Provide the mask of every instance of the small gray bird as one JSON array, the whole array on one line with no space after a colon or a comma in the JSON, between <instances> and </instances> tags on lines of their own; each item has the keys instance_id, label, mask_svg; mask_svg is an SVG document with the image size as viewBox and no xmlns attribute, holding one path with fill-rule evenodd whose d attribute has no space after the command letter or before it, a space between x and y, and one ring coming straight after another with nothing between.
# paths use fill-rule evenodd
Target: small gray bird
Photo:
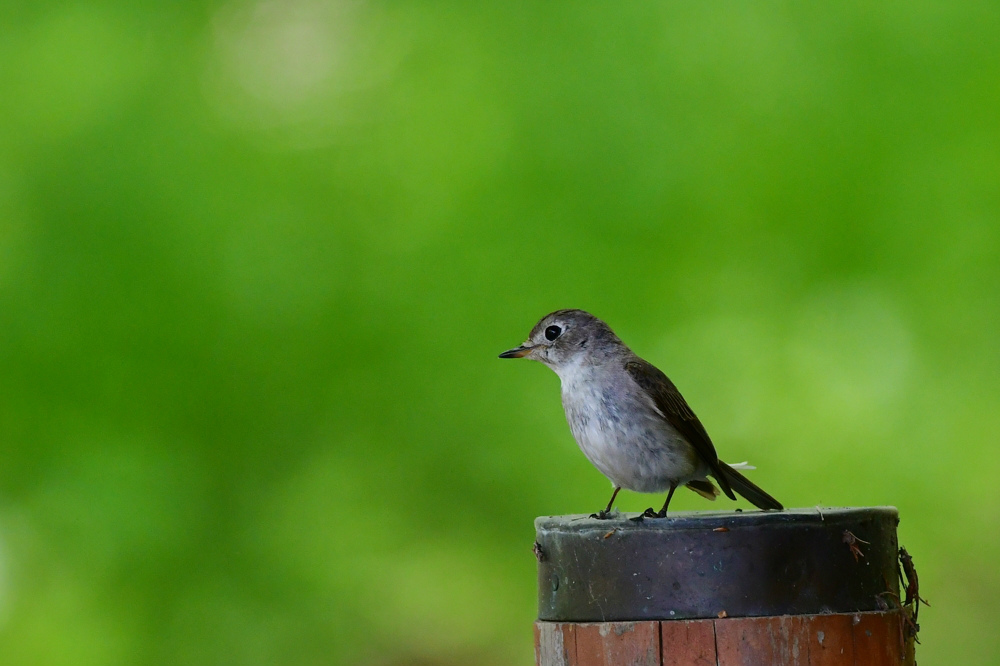
<instances>
[{"instance_id":1,"label":"small gray bird","mask_svg":"<svg viewBox=\"0 0 1000 666\"><path fill-rule=\"evenodd\" d=\"M588 460L613 483L614 491L606 508L591 517L608 518L620 488L647 493L668 492L665 503L659 513L650 508L638 517L665 517L675 489L683 484L711 501L720 493L707 477L713 476L729 498L735 500L733 489L760 509L782 510L782 505L732 467L719 459L709 436L674 384L658 369L633 353L602 320L582 310L569 309L553 312L539 320L522 346L500 353L499 358L529 358L546 364L560 377L563 407L573 435Z\"/></svg>"}]
</instances>

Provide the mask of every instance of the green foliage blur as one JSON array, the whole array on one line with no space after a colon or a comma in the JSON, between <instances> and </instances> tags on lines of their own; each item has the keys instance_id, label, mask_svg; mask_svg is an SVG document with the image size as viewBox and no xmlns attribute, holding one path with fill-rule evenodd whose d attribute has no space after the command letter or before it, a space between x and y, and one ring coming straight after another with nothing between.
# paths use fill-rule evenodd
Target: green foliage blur
<instances>
[{"instance_id":1,"label":"green foliage blur","mask_svg":"<svg viewBox=\"0 0 1000 666\"><path fill-rule=\"evenodd\" d=\"M921 611L920 664L1000 664L994 605L1000 593L1000 452L1000 84L1000 12L990 3L767 3L465 4L231 0L205 3L4 2L0 6L0 660L4 665L337 664L382 666L532 663L534 516L595 511L607 501L610 484L579 454L564 422L555 375L536 363L497 360L549 310L575 306L593 311L679 385L727 460L754 462L753 479L789 506L896 505L901 511L900 541L913 553L929 608ZM747 507L680 492L676 510ZM622 492L619 508L638 511L663 499Z\"/></svg>"}]
</instances>

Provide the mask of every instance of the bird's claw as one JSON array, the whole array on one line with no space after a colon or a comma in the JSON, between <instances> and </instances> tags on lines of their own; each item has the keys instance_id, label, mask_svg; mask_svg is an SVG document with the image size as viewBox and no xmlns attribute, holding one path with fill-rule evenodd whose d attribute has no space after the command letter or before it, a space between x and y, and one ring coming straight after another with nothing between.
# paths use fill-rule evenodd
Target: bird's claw
<instances>
[{"instance_id":1,"label":"bird's claw","mask_svg":"<svg viewBox=\"0 0 1000 666\"><path fill-rule=\"evenodd\" d=\"M643 513L629 520L636 522L642 522L646 518L663 518L667 516L665 511L656 512L651 508L647 508Z\"/></svg>"},{"instance_id":2,"label":"bird's claw","mask_svg":"<svg viewBox=\"0 0 1000 666\"><path fill-rule=\"evenodd\" d=\"M600 512L590 514L590 518L601 520L609 519L612 517L610 512L603 510L598 511Z\"/></svg>"}]
</instances>

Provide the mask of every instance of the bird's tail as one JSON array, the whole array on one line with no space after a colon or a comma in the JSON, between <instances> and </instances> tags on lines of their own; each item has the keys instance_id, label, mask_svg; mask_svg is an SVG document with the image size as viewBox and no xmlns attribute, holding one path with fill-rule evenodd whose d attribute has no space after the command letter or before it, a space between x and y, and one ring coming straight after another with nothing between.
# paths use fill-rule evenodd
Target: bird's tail
<instances>
[{"instance_id":1,"label":"bird's tail","mask_svg":"<svg viewBox=\"0 0 1000 666\"><path fill-rule=\"evenodd\" d=\"M740 473L736 468L747 469L753 468L743 463L732 466L728 465L720 460L719 465L719 470L725 478L729 485L738 493L760 509L769 510L783 510L783 505Z\"/></svg>"}]
</instances>

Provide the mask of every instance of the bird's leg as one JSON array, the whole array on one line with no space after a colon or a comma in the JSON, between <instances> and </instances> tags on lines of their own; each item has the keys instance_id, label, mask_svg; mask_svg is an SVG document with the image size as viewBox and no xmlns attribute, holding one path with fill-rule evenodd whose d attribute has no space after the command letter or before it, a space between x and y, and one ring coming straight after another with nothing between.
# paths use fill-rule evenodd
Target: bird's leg
<instances>
[{"instance_id":1,"label":"bird's leg","mask_svg":"<svg viewBox=\"0 0 1000 666\"><path fill-rule=\"evenodd\" d=\"M612 496L606 508L596 513L590 515L590 517L601 520L609 518L613 504L619 491L621 490L621 486L615 486Z\"/></svg>"},{"instance_id":2,"label":"bird's leg","mask_svg":"<svg viewBox=\"0 0 1000 666\"><path fill-rule=\"evenodd\" d=\"M655 517L662 518L666 517L669 504L676 488L676 483L672 482L670 486L666 500L660 512L654 515Z\"/></svg>"},{"instance_id":3,"label":"bird's leg","mask_svg":"<svg viewBox=\"0 0 1000 666\"><path fill-rule=\"evenodd\" d=\"M642 522L644 518L664 518L667 514L667 510L673 494L676 488L676 483L671 483L666 500L660 512L656 512L653 508L647 508L642 514L631 519L634 522Z\"/></svg>"}]
</instances>

